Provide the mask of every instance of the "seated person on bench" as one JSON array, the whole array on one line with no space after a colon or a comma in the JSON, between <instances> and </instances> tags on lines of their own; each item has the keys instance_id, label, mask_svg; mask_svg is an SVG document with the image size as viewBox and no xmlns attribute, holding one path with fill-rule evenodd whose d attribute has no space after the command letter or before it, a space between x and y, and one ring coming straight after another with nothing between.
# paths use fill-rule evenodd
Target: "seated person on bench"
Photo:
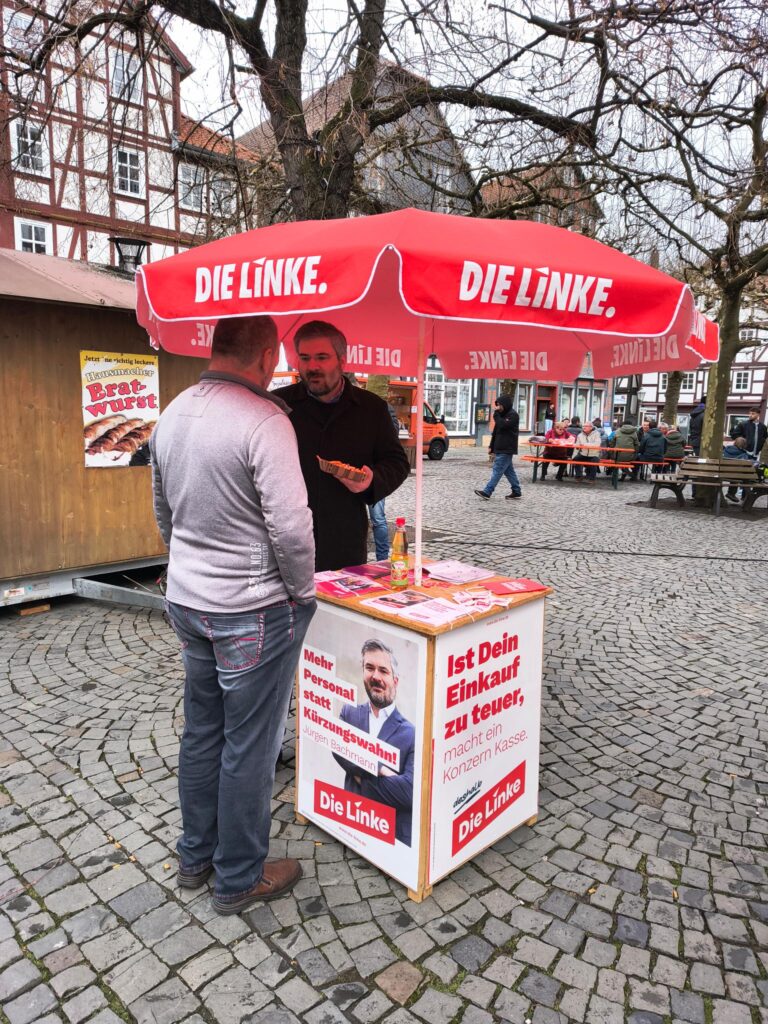
<instances>
[{"instance_id":1,"label":"seated person on bench","mask_svg":"<svg viewBox=\"0 0 768 1024\"><path fill-rule=\"evenodd\" d=\"M746 438L740 436L735 438L731 444L724 446L723 451L723 458L728 459L748 460L753 461L752 457L747 450L748 443ZM737 494L738 489L737 486L730 486L727 490L725 495L726 499L737 504L739 500Z\"/></svg>"}]
</instances>

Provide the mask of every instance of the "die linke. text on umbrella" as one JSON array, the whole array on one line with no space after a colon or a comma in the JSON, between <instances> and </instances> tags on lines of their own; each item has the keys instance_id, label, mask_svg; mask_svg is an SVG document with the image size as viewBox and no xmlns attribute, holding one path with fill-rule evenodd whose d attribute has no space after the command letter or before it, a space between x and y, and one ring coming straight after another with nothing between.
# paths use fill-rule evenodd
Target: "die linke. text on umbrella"
<instances>
[{"instance_id":1,"label":"die linke. text on umbrella","mask_svg":"<svg viewBox=\"0 0 768 1024\"><path fill-rule=\"evenodd\" d=\"M240 263L217 264L212 267L201 266L196 268L195 287L195 303L281 296L325 294L328 285L317 280L321 256L313 255L271 259L264 257Z\"/></svg>"},{"instance_id":2,"label":"die linke. text on umbrella","mask_svg":"<svg viewBox=\"0 0 768 1024\"><path fill-rule=\"evenodd\" d=\"M578 273L562 272L545 267L533 268L491 263L483 264L464 260L459 289L459 300L463 302L477 301L490 304L549 309L611 319L616 313L615 307L607 305L613 279Z\"/></svg>"}]
</instances>

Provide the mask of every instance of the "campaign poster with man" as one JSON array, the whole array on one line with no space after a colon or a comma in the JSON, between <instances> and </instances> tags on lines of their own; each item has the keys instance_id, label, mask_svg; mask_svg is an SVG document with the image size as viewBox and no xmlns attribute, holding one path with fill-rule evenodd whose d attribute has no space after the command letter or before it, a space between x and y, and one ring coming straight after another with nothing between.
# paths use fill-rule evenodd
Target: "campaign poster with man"
<instances>
[{"instance_id":1,"label":"campaign poster with man","mask_svg":"<svg viewBox=\"0 0 768 1024\"><path fill-rule=\"evenodd\" d=\"M408 887L417 888L418 878L426 659L426 639L404 629L339 608L319 606L301 651L298 671L297 740L299 745L297 810Z\"/></svg>"}]
</instances>

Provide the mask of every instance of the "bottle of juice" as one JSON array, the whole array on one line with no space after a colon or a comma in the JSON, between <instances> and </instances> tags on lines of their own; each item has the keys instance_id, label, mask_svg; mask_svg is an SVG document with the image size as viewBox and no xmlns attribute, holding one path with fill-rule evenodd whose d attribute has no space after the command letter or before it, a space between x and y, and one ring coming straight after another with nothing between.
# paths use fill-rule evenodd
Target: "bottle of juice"
<instances>
[{"instance_id":1,"label":"bottle of juice","mask_svg":"<svg viewBox=\"0 0 768 1024\"><path fill-rule=\"evenodd\" d=\"M390 555L391 573L391 586L395 588L406 588L408 583L408 548L404 517L397 517L395 531L393 535Z\"/></svg>"}]
</instances>

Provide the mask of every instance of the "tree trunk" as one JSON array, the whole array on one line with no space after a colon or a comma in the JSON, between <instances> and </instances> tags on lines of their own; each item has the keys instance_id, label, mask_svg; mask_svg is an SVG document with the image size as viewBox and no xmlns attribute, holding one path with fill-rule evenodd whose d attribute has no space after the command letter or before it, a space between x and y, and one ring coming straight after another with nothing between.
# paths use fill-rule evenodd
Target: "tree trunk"
<instances>
[{"instance_id":1,"label":"tree trunk","mask_svg":"<svg viewBox=\"0 0 768 1024\"><path fill-rule=\"evenodd\" d=\"M672 425L676 422L679 399L683 375L681 371L673 371L668 374L668 378L665 399L665 403L662 414L662 422Z\"/></svg>"},{"instance_id":2,"label":"tree trunk","mask_svg":"<svg viewBox=\"0 0 768 1024\"><path fill-rule=\"evenodd\" d=\"M742 292L725 290L722 297L719 320L721 352L719 360L710 366L708 377L706 403L702 432L701 455L707 458L721 458L732 366L740 347L739 328Z\"/></svg>"}]
</instances>

